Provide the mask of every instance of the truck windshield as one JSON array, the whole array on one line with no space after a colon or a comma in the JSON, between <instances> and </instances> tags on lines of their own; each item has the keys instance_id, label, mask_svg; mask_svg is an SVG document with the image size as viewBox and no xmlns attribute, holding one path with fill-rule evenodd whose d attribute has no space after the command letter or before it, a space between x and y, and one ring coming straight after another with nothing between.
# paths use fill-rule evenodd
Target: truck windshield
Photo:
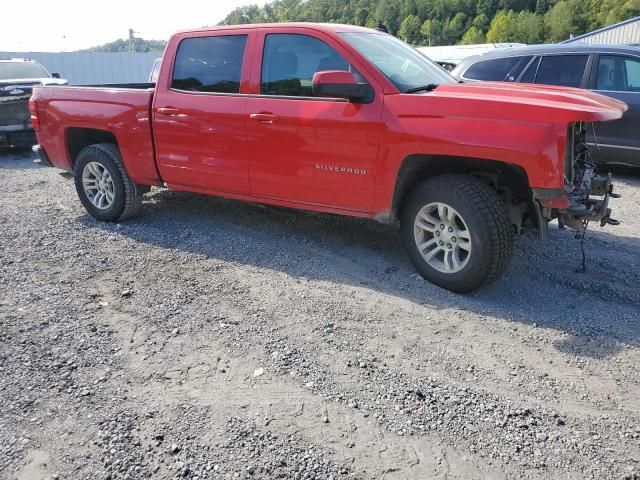
<instances>
[{"instance_id":1,"label":"truck windshield","mask_svg":"<svg viewBox=\"0 0 640 480\"><path fill-rule=\"evenodd\" d=\"M410 46L391 35L379 33L341 33L340 35L365 57L376 66L378 70L386 76L401 92L408 93L412 91L429 90L438 85L456 83L458 82L446 71Z\"/></svg>"},{"instance_id":2,"label":"truck windshield","mask_svg":"<svg viewBox=\"0 0 640 480\"><path fill-rule=\"evenodd\" d=\"M49 76L42 66L36 63L23 61L14 61L10 62L0 62L0 80L26 79L39 78L48 78Z\"/></svg>"}]
</instances>

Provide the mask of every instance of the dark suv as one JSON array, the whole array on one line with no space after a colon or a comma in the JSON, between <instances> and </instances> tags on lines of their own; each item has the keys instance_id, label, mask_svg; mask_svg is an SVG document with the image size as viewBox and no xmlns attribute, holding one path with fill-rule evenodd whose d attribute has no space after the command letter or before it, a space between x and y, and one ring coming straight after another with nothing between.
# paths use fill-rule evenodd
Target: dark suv
<instances>
[{"instance_id":1,"label":"dark suv","mask_svg":"<svg viewBox=\"0 0 640 480\"><path fill-rule=\"evenodd\" d=\"M599 163L640 166L640 48L633 46L609 45L565 45L559 44L505 49L465 59L451 72L455 77L463 81L495 81L532 83L589 89L625 102L630 107L621 120L599 123L588 129L589 135L588 139L594 159Z\"/></svg>"}]
</instances>

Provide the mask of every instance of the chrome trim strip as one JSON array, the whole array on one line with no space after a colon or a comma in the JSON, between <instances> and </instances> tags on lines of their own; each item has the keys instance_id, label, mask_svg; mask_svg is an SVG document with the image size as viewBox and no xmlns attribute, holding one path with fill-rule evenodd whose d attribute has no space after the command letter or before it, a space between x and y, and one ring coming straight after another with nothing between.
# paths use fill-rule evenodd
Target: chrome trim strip
<instances>
[{"instance_id":1,"label":"chrome trim strip","mask_svg":"<svg viewBox=\"0 0 640 480\"><path fill-rule=\"evenodd\" d=\"M603 147L617 149L622 149L629 150L640 151L640 147L623 146L617 145L604 144L602 143L588 142L587 144L588 146Z\"/></svg>"},{"instance_id":2,"label":"chrome trim strip","mask_svg":"<svg viewBox=\"0 0 640 480\"><path fill-rule=\"evenodd\" d=\"M53 84L49 84L45 85L33 85L34 88L64 87L64 89L92 89L115 90L138 91L138 92L151 91L155 91L155 87L143 87L139 88L122 86L106 86L98 84L94 85L85 85ZM144 82L145 85L149 82Z\"/></svg>"},{"instance_id":3,"label":"chrome trim strip","mask_svg":"<svg viewBox=\"0 0 640 480\"><path fill-rule=\"evenodd\" d=\"M329 97L319 97L297 96L276 95L258 94L229 93L223 92L209 92L189 91L171 88L168 90L177 93L192 95L221 96L256 98L270 98L279 99L300 100L323 101L339 102L348 103L348 99Z\"/></svg>"},{"instance_id":4,"label":"chrome trim strip","mask_svg":"<svg viewBox=\"0 0 640 480\"><path fill-rule=\"evenodd\" d=\"M591 91L598 93L610 93L629 94L640 94L640 92L638 91L627 91L621 90L623 91L617 90L604 90L592 89L588 89Z\"/></svg>"}]
</instances>

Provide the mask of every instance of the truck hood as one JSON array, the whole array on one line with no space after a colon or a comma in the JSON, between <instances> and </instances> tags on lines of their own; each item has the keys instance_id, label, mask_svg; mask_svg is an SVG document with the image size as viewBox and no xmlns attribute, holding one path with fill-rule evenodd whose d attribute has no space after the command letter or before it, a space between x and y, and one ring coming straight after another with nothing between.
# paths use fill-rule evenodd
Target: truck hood
<instances>
[{"instance_id":1,"label":"truck hood","mask_svg":"<svg viewBox=\"0 0 640 480\"><path fill-rule=\"evenodd\" d=\"M429 116L431 112L441 114L440 116L452 116L524 121L562 124L579 121L589 122L619 119L628 108L626 104L617 100L589 91L575 88L494 82L479 82L463 84L443 84L431 92L417 96L425 98L429 96L430 102L435 103L429 112L422 112ZM422 102L416 100L415 95L401 95L405 97L413 97L415 108L419 108ZM409 109L413 103L408 102Z\"/></svg>"}]
</instances>

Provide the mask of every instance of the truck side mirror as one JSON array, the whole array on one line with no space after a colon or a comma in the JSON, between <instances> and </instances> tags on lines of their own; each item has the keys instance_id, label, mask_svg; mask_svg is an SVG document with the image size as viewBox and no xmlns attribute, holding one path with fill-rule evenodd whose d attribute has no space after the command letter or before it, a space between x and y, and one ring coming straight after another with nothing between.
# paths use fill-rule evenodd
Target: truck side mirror
<instances>
[{"instance_id":1,"label":"truck side mirror","mask_svg":"<svg viewBox=\"0 0 640 480\"><path fill-rule=\"evenodd\" d=\"M312 91L315 96L325 97L342 98L355 102L360 102L365 103L371 101L373 97L373 91L369 85L365 83L358 83L355 77L351 72L334 70L316 72L313 77L312 84Z\"/></svg>"}]
</instances>

